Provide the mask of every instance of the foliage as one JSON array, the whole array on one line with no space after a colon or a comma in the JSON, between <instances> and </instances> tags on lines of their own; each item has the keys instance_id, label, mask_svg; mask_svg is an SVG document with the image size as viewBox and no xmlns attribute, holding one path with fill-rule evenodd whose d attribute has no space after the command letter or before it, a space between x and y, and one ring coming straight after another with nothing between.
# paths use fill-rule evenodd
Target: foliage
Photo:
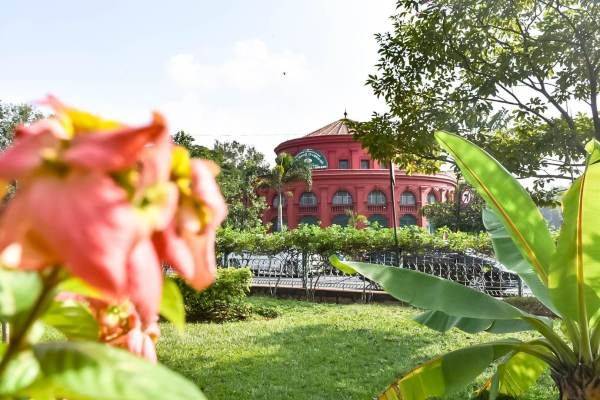
<instances>
[{"instance_id":1,"label":"foliage","mask_svg":"<svg viewBox=\"0 0 600 400\"><path fill-rule=\"evenodd\" d=\"M183 300L186 316L189 321L212 321L219 322L240 320L245 319L251 315L252 309L245 300L250 290L250 286L252 281L252 274L250 270L246 268L235 269L225 268L218 269L217 279L213 285L203 292L198 292L191 288L181 279L175 279L183 296Z\"/></svg>"},{"instance_id":2,"label":"foliage","mask_svg":"<svg viewBox=\"0 0 600 400\"><path fill-rule=\"evenodd\" d=\"M533 340L501 340L461 349L441 356L419 366L402 376L386 389L380 399L420 400L450 393L480 375L491 364L498 362L496 372L484 387L492 400L500 394L516 396L535 382L544 369L548 369L561 394L561 400L592 400L600 389L597 368L600 358L600 322L598 318L600 287L600 224L600 202L600 142L592 141L585 147L589 154L585 172L572 186L563 198L565 221L556 244L541 214L528 194L504 168L486 152L461 137L443 132L436 132L436 139L460 167L466 180L477 189L490 208L484 215L484 222L490 233L496 255L506 268L520 276L541 303L561 319L562 335L554 330L552 322L494 298L453 282L436 278L416 271L356 262L343 262L333 256L331 262L344 271L353 270L382 285L387 292L400 300L430 310L416 319L430 328L445 331L449 325L468 332L515 332L524 329L535 330L541 336Z\"/></svg>"},{"instance_id":3,"label":"foliage","mask_svg":"<svg viewBox=\"0 0 600 400\"><path fill-rule=\"evenodd\" d=\"M438 202L423 206L421 211L431 225L437 228L443 227L447 227L452 230L457 231L477 233L485 231L481 215L485 204L482 198L468 185L464 184L460 184L456 192L461 194L465 190L470 190L473 195L472 200L467 204L460 204L460 212L458 209L458 205L455 199L451 199L445 202Z\"/></svg>"},{"instance_id":4,"label":"foliage","mask_svg":"<svg viewBox=\"0 0 600 400\"><path fill-rule=\"evenodd\" d=\"M275 232L285 230L285 226L283 222L283 215L284 189L287 184L294 182L305 182L309 189L312 184L312 172L309 166L301 160L295 159L292 155L285 153L281 153L276 157L275 164L269 172L261 177L258 187L274 190L277 194L278 198L278 204L277 224L274 228Z\"/></svg>"},{"instance_id":5,"label":"foliage","mask_svg":"<svg viewBox=\"0 0 600 400\"><path fill-rule=\"evenodd\" d=\"M11 144L13 139L13 133L16 126L23 124L31 123L42 118L43 116L40 112L36 111L33 107L27 104L20 104L2 103L0 100L0 150L3 150Z\"/></svg>"},{"instance_id":6,"label":"foliage","mask_svg":"<svg viewBox=\"0 0 600 400\"><path fill-rule=\"evenodd\" d=\"M266 400L279 399L318 400L357 400L372 399L374 393L392 380L397 372L404 370L433 356L469 345L484 342L493 336L488 334L472 335L456 330L441 333L429 330L411 320L419 311L396 304L329 304L251 296L249 300L253 306L279 310L280 317L273 319L252 318L245 321L223 324L188 324L184 334L178 334L167 324L162 325L163 335L158 344L159 356L165 364L196 382L210 399ZM546 400L558 397L548 374L544 374L540 382L518 399L522 400ZM455 394L442 398L446 400L464 400L471 397L477 385L465 385ZM510 335L525 340L533 335L526 332ZM481 386L490 375L486 374L475 382ZM256 382L269 382L257 386Z\"/></svg>"},{"instance_id":7,"label":"foliage","mask_svg":"<svg viewBox=\"0 0 600 400\"><path fill-rule=\"evenodd\" d=\"M264 156L253 147L235 141L229 142L215 142L212 149L196 144L193 136L183 131L179 131L173 137L174 142L186 148L192 156L212 160L218 164L221 169L220 174L217 179L222 192L228 206L228 215L224 225L239 229L255 228L263 224L261 218L266 205L263 198L257 194L257 185L260 177L266 174L268 170Z\"/></svg>"},{"instance_id":8,"label":"foliage","mask_svg":"<svg viewBox=\"0 0 600 400\"><path fill-rule=\"evenodd\" d=\"M374 157L385 160L393 159L402 169L434 172L441 161L447 160L438 150L433 135L435 129L453 130L488 151L517 176L534 178L536 191L545 190L549 179L557 178L569 181L580 173L584 165L585 153L582 144L594 136L600 140L600 120L597 102L600 78L600 3L588 0L544 0L522 1L488 0L443 0L439 1L397 0L397 12L392 17L393 31L376 35L379 46L379 60L376 72L367 80L376 95L385 99L390 111L383 114L375 114L371 121L354 126L360 132L358 136Z\"/></svg>"},{"instance_id":9,"label":"foliage","mask_svg":"<svg viewBox=\"0 0 600 400\"><path fill-rule=\"evenodd\" d=\"M281 232L268 233L262 228L241 231L229 228L222 228L217 235L217 252L221 255L233 253L254 253L275 254L288 251L295 251L315 253L325 256L338 253L350 256L373 252L386 251L395 251L393 229L368 227L361 229L350 227L342 227L335 225L324 228L311 225L301 225L297 229ZM417 227L401 227L397 229L400 250L410 252L421 252L429 250L443 250L455 252L475 251L487 254L492 253L491 243L487 234L470 234L462 232L452 232L447 229L440 229L433 234Z\"/></svg>"}]
</instances>

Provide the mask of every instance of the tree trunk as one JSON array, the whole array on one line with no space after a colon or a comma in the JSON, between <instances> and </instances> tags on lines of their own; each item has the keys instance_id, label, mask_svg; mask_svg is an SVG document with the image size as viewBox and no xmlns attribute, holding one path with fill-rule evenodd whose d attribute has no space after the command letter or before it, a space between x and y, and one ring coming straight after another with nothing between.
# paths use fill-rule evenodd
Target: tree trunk
<instances>
[{"instance_id":1,"label":"tree trunk","mask_svg":"<svg viewBox=\"0 0 600 400\"><path fill-rule=\"evenodd\" d=\"M278 196L278 219L277 217L278 225L276 231L283 231L283 212L282 197L282 193L283 192L279 191Z\"/></svg>"},{"instance_id":2,"label":"tree trunk","mask_svg":"<svg viewBox=\"0 0 600 400\"><path fill-rule=\"evenodd\" d=\"M583 365L579 365L574 369L566 371L562 374L553 373L552 377L559 389L560 395L559 400L600 400L600 375L591 368Z\"/></svg>"}]
</instances>

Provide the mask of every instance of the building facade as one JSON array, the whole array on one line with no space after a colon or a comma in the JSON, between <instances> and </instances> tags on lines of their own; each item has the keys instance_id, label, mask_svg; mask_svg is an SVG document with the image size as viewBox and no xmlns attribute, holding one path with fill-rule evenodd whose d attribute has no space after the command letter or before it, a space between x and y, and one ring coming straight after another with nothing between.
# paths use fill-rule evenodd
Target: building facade
<instances>
[{"instance_id":1,"label":"building facade","mask_svg":"<svg viewBox=\"0 0 600 400\"><path fill-rule=\"evenodd\" d=\"M396 213L398 226L412 225L427 226L427 220L419 213L422 206L429 203L444 201L452 197L456 186L455 178L447 174L425 175L413 174L408 176L399 170L395 171L396 180L395 193L396 204L392 204L389 167L373 160L359 142L354 139L345 119L341 119L325 126L303 137L286 141L278 145L274 150L278 154L285 152L303 160L311 165L313 183L310 189L302 182L290 183L286 188L283 204L284 223L291 229L302 223L311 224L319 224L324 227L334 224L344 226L348 224L349 214L364 215L370 221L386 227L392 226L392 207L396 207ZM276 227L278 196L273 190L262 192L266 199L268 206L263 216L263 223L271 223Z\"/></svg>"}]
</instances>

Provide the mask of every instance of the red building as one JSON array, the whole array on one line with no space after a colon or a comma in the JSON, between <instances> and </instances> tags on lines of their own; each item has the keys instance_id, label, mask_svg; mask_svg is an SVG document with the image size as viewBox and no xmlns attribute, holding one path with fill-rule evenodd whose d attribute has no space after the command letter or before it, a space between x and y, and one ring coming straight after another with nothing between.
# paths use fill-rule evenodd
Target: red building
<instances>
[{"instance_id":1,"label":"red building","mask_svg":"<svg viewBox=\"0 0 600 400\"><path fill-rule=\"evenodd\" d=\"M290 228L296 228L300 223L319 224L324 227L334 224L345 226L349 220L348 211L365 216L371 221L376 221L383 226L391 226L392 216L389 168L372 159L358 141L354 140L345 119L341 119L325 126L303 137L286 141L274 148L277 154L285 152L301 158L312 166L312 175L313 183L310 191L305 183L299 182L288 185L286 189L292 196L284 196L284 223ZM453 195L456 185L455 178L446 174L426 175L407 175L396 169L395 203L398 226L409 225L427 226L427 221L421 216L420 209L423 205L434 202L444 201ZM277 217L277 205L278 197L274 191L263 192L269 205L263 216L263 222L275 224Z\"/></svg>"}]
</instances>

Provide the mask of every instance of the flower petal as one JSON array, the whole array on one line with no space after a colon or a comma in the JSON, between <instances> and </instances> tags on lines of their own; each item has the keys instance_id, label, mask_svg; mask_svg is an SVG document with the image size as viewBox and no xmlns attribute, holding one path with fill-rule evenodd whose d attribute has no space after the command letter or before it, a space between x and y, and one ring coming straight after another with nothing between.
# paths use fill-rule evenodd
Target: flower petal
<instances>
[{"instance_id":1,"label":"flower petal","mask_svg":"<svg viewBox=\"0 0 600 400\"><path fill-rule=\"evenodd\" d=\"M32 183L25 193L17 193L17 197L26 195L25 219L31 221L30 233L42 242L44 248L50 249L73 274L106 293L119 298L126 296L127 282L127 263L132 249L139 239L139 223L133 208L128 201L126 193L110 177L100 174L73 172L64 178L50 176L39 179Z\"/></svg>"},{"instance_id":2,"label":"flower petal","mask_svg":"<svg viewBox=\"0 0 600 400\"><path fill-rule=\"evenodd\" d=\"M137 243L130 255L127 268L127 292L139 315L143 326L146 326L157 319L160 304L162 288L162 269L151 241L146 238Z\"/></svg>"},{"instance_id":3,"label":"flower petal","mask_svg":"<svg viewBox=\"0 0 600 400\"><path fill-rule=\"evenodd\" d=\"M176 270L181 276L187 280L191 280L195 273L195 267L194 258L185 240L176 234L174 223L162 232L156 232L153 236L153 243L160 259Z\"/></svg>"},{"instance_id":4,"label":"flower petal","mask_svg":"<svg viewBox=\"0 0 600 400\"><path fill-rule=\"evenodd\" d=\"M13 145L0 154L0 179L9 180L20 179L31 173L42 164L44 152L50 151L57 146L59 141L55 132L48 128L36 134L26 134L16 139Z\"/></svg>"},{"instance_id":5,"label":"flower petal","mask_svg":"<svg viewBox=\"0 0 600 400\"><path fill-rule=\"evenodd\" d=\"M63 158L68 164L93 170L111 172L134 166L139 161L142 151L147 145L151 145L163 135L168 135L165 122L160 114L154 114L152 122L148 125L137 128L128 128L111 132L92 133L74 137L70 148L65 151Z\"/></svg>"}]
</instances>

